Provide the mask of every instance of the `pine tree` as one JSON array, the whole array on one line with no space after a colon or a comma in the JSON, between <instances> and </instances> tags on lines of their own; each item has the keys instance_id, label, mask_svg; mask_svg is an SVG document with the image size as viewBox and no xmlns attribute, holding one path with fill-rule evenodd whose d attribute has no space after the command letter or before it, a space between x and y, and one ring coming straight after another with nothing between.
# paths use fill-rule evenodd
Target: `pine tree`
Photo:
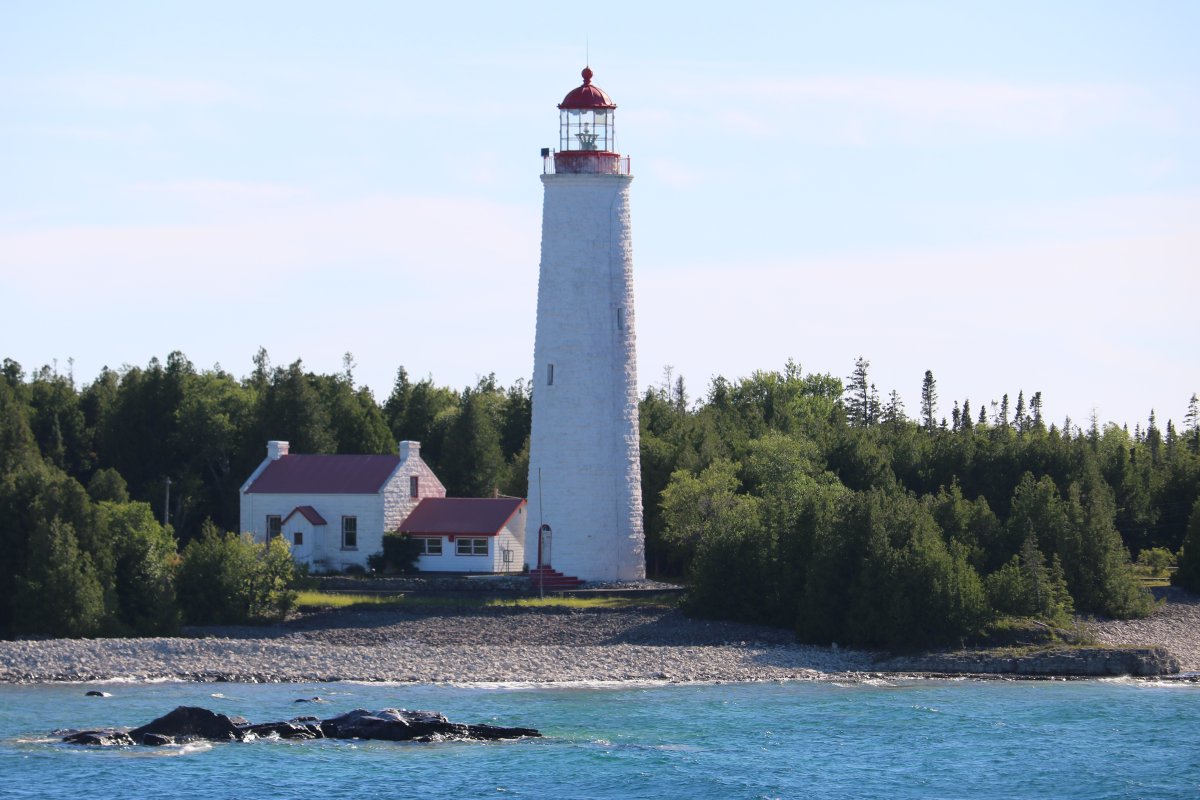
<instances>
[{"instance_id":1,"label":"pine tree","mask_svg":"<svg viewBox=\"0 0 1200 800\"><path fill-rule=\"evenodd\" d=\"M961 419L961 412L959 404L955 399L951 417L951 429L956 432L960 429Z\"/></svg>"},{"instance_id":2,"label":"pine tree","mask_svg":"<svg viewBox=\"0 0 1200 800\"><path fill-rule=\"evenodd\" d=\"M1152 464L1157 465L1160 460L1160 451L1162 440L1162 435L1156 423L1156 418L1155 411L1151 409L1145 436L1145 440L1151 455Z\"/></svg>"},{"instance_id":3,"label":"pine tree","mask_svg":"<svg viewBox=\"0 0 1200 800\"><path fill-rule=\"evenodd\" d=\"M1039 391L1032 396L1030 403L1030 408L1032 416L1032 425L1035 430L1043 430L1044 424L1042 413L1042 408L1043 404L1042 393Z\"/></svg>"},{"instance_id":4,"label":"pine tree","mask_svg":"<svg viewBox=\"0 0 1200 800\"><path fill-rule=\"evenodd\" d=\"M1025 433L1027 429L1026 412L1025 400L1023 390L1020 389L1015 412L1014 424L1019 434Z\"/></svg>"},{"instance_id":5,"label":"pine tree","mask_svg":"<svg viewBox=\"0 0 1200 800\"><path fill-rule=\"evenodd\" d=\"M1194 392L1189 401L1188 410L1184 418L1185 431L1187 435L1189 446L1193 453L1200 453L1200 399Z\"/></svg>"},{"instance_id":6,"label":"pine tree","mask_svg":"<svg viewBox=\"0 0 1200 800\"><path fill-rule=\"evenodd\" d=\"M903 403L897 391L894 388L889 394L889 401L883 412L883 421L888 425L894 428L902 426L906 419Z\"/></svg>"},{"instance_id":7,"label":"pine tree","mask_svg":"<svg viewBox=\"0 0 1200 800\"><path fill-rule=\"evenodd\" d=\"M383 407L384 418L394 438L398 440L402 439L403 430L402 429L406 411L412 394L412 388L405 366L400 366L397 370L393 388Z\"/></svg>"},{"instance_id":8,"label":"pine tree","mask_svg":"<svg viewBox=\"0 0 1200 800\"><path fill-rule=\"evenodd\" d=\"M861 355L855 360L855 367L852 375L848 377L845 392L847 417L851 426L863 428L870 424L871 416L871 385L868 379L868 370L871 363Z\"/></svg>"},{"instance_id":9,"label":"pine tree","mask_svg":"<svg viewBox=\"0 0 1200 800\"><path fill-rule=\"evenodd\" d=\"M971 412L969 398L968 399L964 399L963 404L961 420L961 429L965 432L973 429L973 422L971 416Z\"/></svg>"},{"instance_id":10,"label":"pine tree","mask_svg":"<svg viewBox=\"0 0 1200 800\"><path fill-rule=\"evenodd\" d=\"M937 396L935 379L931 370L926 370L922 384L921 399L921 411L923 424L927 431L932 432L936 425Z\"/></svg>"},{"instance_id":11,"label":"pine tree","mask_svg":"<svg viewBox=\"0 0 1200 800\"><path fill-rule=\"evenodd\" d=\"M1004 393L999 408L999 413L997 419L997 423L1000 428L1006 429L1010 426L1009 417L1010 407L1008 394Z\"/></svg>"}]
</instances>

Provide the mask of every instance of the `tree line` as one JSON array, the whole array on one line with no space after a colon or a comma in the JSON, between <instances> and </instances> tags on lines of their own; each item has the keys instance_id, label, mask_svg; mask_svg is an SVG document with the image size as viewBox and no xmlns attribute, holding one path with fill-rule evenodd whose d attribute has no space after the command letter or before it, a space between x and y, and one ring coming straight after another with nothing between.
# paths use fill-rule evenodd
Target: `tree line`
<instances>
[{"instance_id":1,"label":"tree line","mask_svg":"<svg viewBox=\"0 0 1200 800\"><path fill-rule=\"evenodd\" d=\"M1034 616L1062 622L1073 610L1123 617L1146 615L1154 605L1132 570L1131 555L1184 551L1178 575L1186 585L1200 566L1200 403L1193 395L1183 427L1160 428L1153 413L1133 430L1092 420L1085 431L1066 418L1060 426L1043 418L1041 393L972 406L968 398L953 402L949 420L942 415L933 372L923 375L919 415L910 420L896 391L884 402L869 376L869 361L860 357L845 382L828 374L804 374L795 363L733 382L717 377L701 400L690 402L683 379L669 376L642 399L643 477L647 501L648 561L663 571L686 571L691 577L690 604L699 613L794 627L806 641L895 646L950 642L974 635L1003 615Z\"/></svg>"},{"instance_id":2,"label":"tree line","mask_svg":"<svg viewBox=\"0 0 1200 800\"><path fill-rule=\"evenodd\" d=\"M17 362L6 358L0 367L0 634L47 633L62 635L161 633L183 622L230 622L269 616L283 605L290 568L270 552L257 552L237 535L240 485L264 457L268 439L287 439L297 453L391 453L405 439L422 441L422 455L454 496L486 496L496 492L525 495L531 398L523 381L505 389L490 375L459 391L437 386L429 378L412 381L401 367L389 397L381 406L368 388L355 385L353 356L346 355L341 374L312 373L300 362L272 367L267 352L258 351L251 374L239 379L219 367L199 370L179 351L141 367L107 368L85 386L48 365L28 373Z\"/></svg>"},{"instance_id":3,"label":"tree line","mask_svg":"<svg viewBox=\"0 0 1200 800\"><path fill-rule=\"evenodd\" d=\"M1145 426L1052 424L1043 418L1041 393L972 406L966 397L943 414L933 373L925 373L917 419L909 418L895 390L883 402L861 357L845 381L827 374L804 374L795 363L734 381L716 377L701 400L690 400L683 378L669 375L640 399L647 564L652 575L689 577L696 611L791 626L809 640L896 644L896 635L947 641L1003 613L1060 617L1073 608L1117 615L1145 614L1150 600L1133 582L1129 558L1156 549L1186 552L1190 518L1196 539L1178 573L1185 581L1200 563L1200 409L1194 396L1180 428L1150 416ZM44 620L74 613L46 605L50 586L87 585L93 622L71 630L165 631L187 615L175 590L189 546L194 564L254 571L272 588L226 613L258 615L278 601L280 567L262 556L254 569L236 541L240 485L262 459L268 439L286 439L298 453L387 453L405 438L422 442L422 455L454 496L525 495L531 406L527 383L501 386L491 374L460 390L411 379L402 366L385 401L355 383L353 357L347 353L340 374L313 374L300 362L274 367L261 349L248 376L237 378L220 368L198 369L180 352L140 367L104 370L86 386L49 366L26 373L16 361L4 360L0 382L0 632L59 632Z\"/></svg>"}]
</instances>

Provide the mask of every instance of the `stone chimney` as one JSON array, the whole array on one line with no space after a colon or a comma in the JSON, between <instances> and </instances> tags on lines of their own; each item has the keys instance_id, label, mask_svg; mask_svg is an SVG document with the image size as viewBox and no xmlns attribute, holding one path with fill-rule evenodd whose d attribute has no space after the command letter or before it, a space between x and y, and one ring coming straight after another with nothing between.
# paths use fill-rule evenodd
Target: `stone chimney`
<instances>
[{"instance_id":1,"label":"stone chimney","mask_svg":"<svg viewBox=\"0 0 1200 800\"><path fill-rule=\"evenodd\" d=\"M289 454L289 441L272 440L267 443L267 458L272 461L277 460L281 457Z\"/></svg>"},{"instance_id":2,"label":"stone chimney","mask_svg":"<svg viewBox=\"0 0 1200 800\"><path fill-rule=\"evenodd\" d=\"M406 440L399 443L399 456L401 463L407 462L410 458L419 458L420 450L420 442L414 441Z\"/></svg>"}]
</instances>

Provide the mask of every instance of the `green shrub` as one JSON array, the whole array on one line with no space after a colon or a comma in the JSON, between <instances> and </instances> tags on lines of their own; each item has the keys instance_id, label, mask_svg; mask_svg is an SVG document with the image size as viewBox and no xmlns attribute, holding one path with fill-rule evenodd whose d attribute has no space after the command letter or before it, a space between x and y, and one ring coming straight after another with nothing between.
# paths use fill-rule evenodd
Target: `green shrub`
<instances>
[{"instance_id":1,"label":"green shrub","mask_svg":"<svg viewBox=\"0 0 1200 800\"><path fill-rule=\"evenodd\" d=\"M1176 556L1167 549L1162 547L1144 549L1140 552L1137 561L1137 566L1151 577L1164 577L1170 568L1176 565Z\"/></svg>"},{"instance_id":2,"label":"green shrub","mask_svg":"<svg viewBox=\"0 0 1200 800\"><path fill-rule=\"evenodd\" d=\"M1065 625L1073 612L1073 602L1067 588L1060 561L1056 554L1050 568L1045 567L1045 559L1031 535L1025 542L1019 555L1014 554L1010 560L998 570L987 577L984 584L989 602L999 613L1020 617L1039 617Z\"/></svg>"},{"instance_id":3,"label":"green shrub","mask_svg":"<svg viewBox=\"0 0 1200 800\"><path fill-rule=\"evenodd\" d=\"M192 541L183 552L176 585L177 596L185 621L190 624L237 624L266 621L281 618L293 607L297 595L290 586L296 572L288 544L281 538L276 538L266 545L256 543L249 534L220 533L210 522L205 524L201 538Z\"/></svg>"},{"instance_id":4,"label":"green shrub","mask_svg":"<svg viewBox=\"0 0 1200 800\"><path fill-rule=\"evenodd\" d=\"M397 532L388 532L383 535L382 551L373 555L368 558L368 564L374 572L406 573L416 572L416 562L421 552L419 542L408 535Z\"/></svg>"}]
</instances>

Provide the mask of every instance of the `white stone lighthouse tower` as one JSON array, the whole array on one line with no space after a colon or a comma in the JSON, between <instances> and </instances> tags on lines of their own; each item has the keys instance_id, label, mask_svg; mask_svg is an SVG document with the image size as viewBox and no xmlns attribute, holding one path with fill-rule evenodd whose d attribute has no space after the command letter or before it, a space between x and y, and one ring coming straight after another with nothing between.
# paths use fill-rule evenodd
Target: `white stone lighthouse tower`
<instances>
[{"instance_id":1,"label":"white stone lighthouse tower","mask_svg":"<svg viewBox=\"0 0 1200 800\"><path fill-rule=\"evenodd\" d=\"M544 199L532 397L527 551L532 567L546 565L561 573L587 580L624 580L645 578L629 193L631 178L628 159L616 151L613 101L592 82L592 70L584 68L582 85L569 92L560 105L560 145L551 162L545 150Z\"/></svg>"}]
</instances>

